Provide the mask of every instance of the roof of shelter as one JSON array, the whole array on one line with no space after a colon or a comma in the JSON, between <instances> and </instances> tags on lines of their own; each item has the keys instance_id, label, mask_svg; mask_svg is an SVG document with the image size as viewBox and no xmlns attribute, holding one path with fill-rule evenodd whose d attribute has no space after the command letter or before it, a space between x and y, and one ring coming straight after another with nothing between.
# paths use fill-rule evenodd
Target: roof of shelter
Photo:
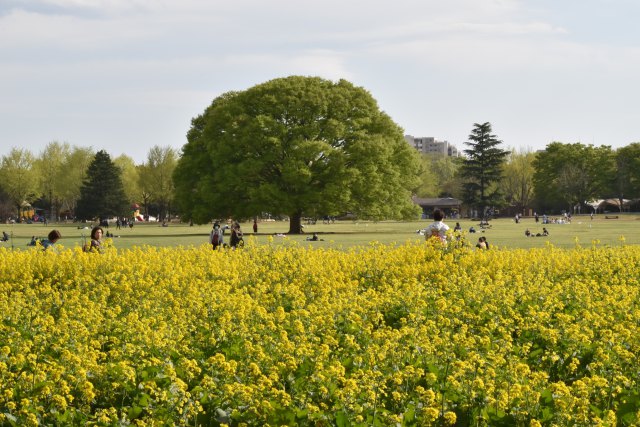
<instances>
[{"instance_id":1,"label":"roof of shelter","mask_svg":"<svg viewBox=\"0 0 640 427\"><path fill-rule=\"evenodd\" d=\"M620 206L620 200L618 199L611 198L609 199L600 199L588 202L587 204L594 208L595 209L599 208L601 206L611 205L616 206ZM631 201L628 199L623 199L623 205L628 205Z\"/></svg>"}]
</instances>

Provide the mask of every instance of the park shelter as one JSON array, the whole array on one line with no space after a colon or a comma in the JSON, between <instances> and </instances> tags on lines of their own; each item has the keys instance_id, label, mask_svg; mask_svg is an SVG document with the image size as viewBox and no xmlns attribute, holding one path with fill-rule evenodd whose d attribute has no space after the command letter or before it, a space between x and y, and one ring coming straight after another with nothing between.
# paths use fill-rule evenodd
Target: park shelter
<instances>
[{"instance_id":1,"label":"park shelter","mask_svg":"<svg viewBox=\"0 0 640 427\"><path fill-rule=\"evenodd\" d=\"M459 199L449 197L445 198L425 198L413 197L413 201L422 208L423 213L423 217L427 218L432 216L434 210L439 209L443 211L447 217L451 218L460 214L462 203Z\"/></svg>"},{"instance_id":2,"label":"park shelter","mask_svg":"<svg viewBox=\"0 0 640 427\"><path fill-rule=\"evenodd\" d=\"M621 212L625 211L629 211L631 200L627 199L622 199L622 207L620 203L620 199L614 198L608 199L600 199L588 202L587 204L593 208L596 213Z\"/></svg>"}]
</instances>

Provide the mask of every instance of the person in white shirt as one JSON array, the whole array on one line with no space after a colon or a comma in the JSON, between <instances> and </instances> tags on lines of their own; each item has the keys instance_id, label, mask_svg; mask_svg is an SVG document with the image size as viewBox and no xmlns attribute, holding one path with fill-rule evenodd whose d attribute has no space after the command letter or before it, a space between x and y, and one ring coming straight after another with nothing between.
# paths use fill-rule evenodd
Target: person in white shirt
<instances>
[{"instance_id":1,"label":"person in white shirt","mask_svg":"<svg viewBox=\"0 0 640 427\"><path fill-rule=\"evenodd\" d=\"M428 226L425 230L425 239L428 240L434 237L439 238L445 244L447 238L446 233L450 227L443 222L444 218L444 212L439 209L435 209L433 215L434 222Z\"/></svg>"}]
</instances>

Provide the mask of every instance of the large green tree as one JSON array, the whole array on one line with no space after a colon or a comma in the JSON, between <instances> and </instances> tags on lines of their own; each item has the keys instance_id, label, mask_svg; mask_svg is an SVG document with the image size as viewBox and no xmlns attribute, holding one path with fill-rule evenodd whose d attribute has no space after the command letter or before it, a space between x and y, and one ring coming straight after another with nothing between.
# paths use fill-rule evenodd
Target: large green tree
<instances>
[{"instance_id":1,"label":"large green tree","mask_svg":"<svg viewBox=\"0 0 640 427\"><path fill-rule=\"evenodd\" d=\"M487 208L500 204L503 199L495 184L502 177L503 167L509 152L498 147L503 143L492 132L492 125L488 122L481 124L475 123L467 142L464 143L469 147L463 151L466 156L460 169L460 173L463 179L463 200L471 206L476 208L483 217L486 213Z\"/></svg>"},{"instance_id":2,"label":"large green tree","mask_svg":"<svg viewBox=\"0 0 640 427\"><path fill-rule=\"evenodd\" d=\"M0 165L0 184L2 188L15 208L19 218L22 208L37 198L38 181L38 177L37 173L34 169L35 160L31 152L25 149L12 148L8 155L2 157Z\"/></svg>"},{"instance_id":3,"label":"large green tree","mask_svg":"<svg viewBox=\"0 0 640 427\"><path fill-rule=\"evenodd\" d=\"M76 216L81 219L107 218L113 216L121 216L125 215L128 205L121 178L121 171L112 161L109 155L106 151L102 150L97 152L87 171L87 175L80 190L80 198L78 201L76 209Z\"/></svg>"},{"instance_id":4,"label":"large green tree","mask_svg":"<svg viewBox=\"0 0 640 427\"><path fill-rule=\"evenodd\" d=\"M175 206L183 219L192 221L205 222L212 217L208 209L206 198L208 194L207 187L207 181L211 179L210 162L210 155L207 149L207 144L202 135L206 122L205 117L207 113L191 119L191 127L187 134L187 143L182 148L182 154L174 171L174 200ZM210 111L218 101L216 100L206 111Z\"/></svg>"},{"instance_id":5,"label":"large green tree","mask_svg":"<svg viewBox=\"0 0 640 427\"><path fill-rule=\"evenodd\" d=\"M264 212L289 215L290 219L290 233L300 233L302 216L331 215L349 211L361 217L375 219L416 217L418 209L411 201L412 192L419 184L420 163L418 153L404 141L402 129L380 110L375 100L367 91L344 80L334 82L314 77L291 76L270 81L241 92L227 93L216 99L201 117L195 118L174 177L181 212L196 222L205 222L214 217L251 217Z\"/></svg>"},{"instance_id":6,"label":"large green tree","mask_svg":"<svg viewBox=\"0 0 640 427\"><path fill-rule=\"evenodd\" d=\"M600 198L610 192L612 178L615 174L615 159L609 146L601 146L585 145L581 143L567 144L559 142L554 142L547 145L545 150L538 153L534 162L534 184L537 202L543 211L548 210L570 210L590 200Z\"/></svg>"}]
</instances>

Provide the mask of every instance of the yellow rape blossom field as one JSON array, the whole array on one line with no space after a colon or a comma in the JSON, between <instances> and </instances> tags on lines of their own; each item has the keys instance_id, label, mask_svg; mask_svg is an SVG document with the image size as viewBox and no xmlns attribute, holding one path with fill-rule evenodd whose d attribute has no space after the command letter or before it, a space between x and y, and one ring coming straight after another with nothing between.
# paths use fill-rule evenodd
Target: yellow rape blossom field
<instances>
[{"instance_id":1,"label":"yellow rape blossom field","mask_svg":"<svg viewBox=\"0 0 640 427\"><path fill-rule=\"evenodd\" d=\"M50 252L0 249L0 425L7 426L165 426L285 426L623 426L640 424L640 300L639 296L640 246L552 248L483 251L421 241L398 246L375 244L344 250L250 243L239 251L211 251L209 247L108 249L102 254L82 252L79 248Z\"/></svg>"}]
</instances>

